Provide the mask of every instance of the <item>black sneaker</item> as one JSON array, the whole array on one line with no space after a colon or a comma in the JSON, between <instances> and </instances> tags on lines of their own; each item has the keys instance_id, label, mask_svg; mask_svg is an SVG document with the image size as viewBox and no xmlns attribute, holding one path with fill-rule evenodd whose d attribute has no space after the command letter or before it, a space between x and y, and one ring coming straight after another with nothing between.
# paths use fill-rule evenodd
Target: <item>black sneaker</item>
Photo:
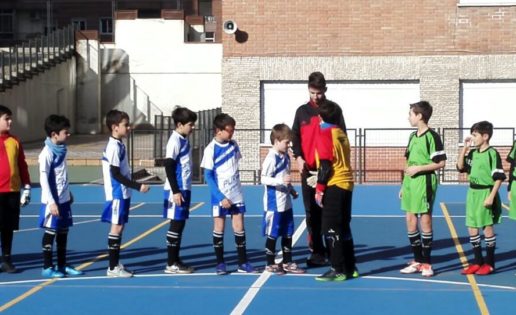
<instances>
[{"instance_id":1,"label":"black sneaker","mask_svg":"<svg viewBox=\"0 0 516 315\"><path fill-rule=\"evenodd\" d=\"M2 271L9 273L16 273L17 271L16 267L13 265L11 261L4 261L3 263L2 261L1 267L0 267Z\"/></svg>"},{"instance_id":2,"label":"black sneaker","mask_svg":"<svg viewBox=\"0 0 516 315\"><path fill-rule=\"evenodd\" d=\"M329 268L331 269L321 275L316 277L315 279L318 281L343 281L347 280L347 276L345 274L336 272L333 268Z\"/></svg>"},{"instance_id":3,"label":"black sneaker","mask_svg":"<svg viewBox=\"0 0 516 315\"><path fill-rule=\"evenodd\" d=\"M319 254L315 253L312 253L308 259L307 258L306 263L307 267L318 267L325 266L327 263L327 261L324 255Z\"/></svg>"}]
</instances>

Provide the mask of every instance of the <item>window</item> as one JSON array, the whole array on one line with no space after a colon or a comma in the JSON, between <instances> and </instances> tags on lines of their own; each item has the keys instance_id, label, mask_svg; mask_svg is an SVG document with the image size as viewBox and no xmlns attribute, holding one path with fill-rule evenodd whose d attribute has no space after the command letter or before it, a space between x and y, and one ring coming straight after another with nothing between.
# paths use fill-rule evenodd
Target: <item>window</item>
<instances>
[{"instance_id":1,"label":"window","mask_svg":"<svg viewBox=\"0 0 516 315\"><path fill-rule=\"evenodd\" d=\"M75 30L86 30L87 28L87 24L86 19L80 18L74 18L72 19L72 23L73 25Z\"/></svg>"},{"instance_id":2,"label":"window","mask_svg":"<svg viewBox=\"0 0 516 315\"><path fill-rule=\"evenodd\" d=\"M111 17L101 17L99 21L99 33L103 35L111 35L113 32L113 22Z\"/></svg>"},{"instance_id":3,"label":"window","mask_svg":"<svg viewBox=\"0 0 516 315\"><path fill-rule=\"evenodd\" d=\"M459 0L459 5L466 6L499 6L516 5L516 0Z\"/></svg>"},{"instance_id":4,"label":"window","mask_svg":"<svg viewBox=\"0 0 516 315\"><path fill-rule=\"evenodd\" d=\"M1 10L0 8L0 34L13 34L14 15L14 11L12 10Z\"/></svg>"}]
</instances>

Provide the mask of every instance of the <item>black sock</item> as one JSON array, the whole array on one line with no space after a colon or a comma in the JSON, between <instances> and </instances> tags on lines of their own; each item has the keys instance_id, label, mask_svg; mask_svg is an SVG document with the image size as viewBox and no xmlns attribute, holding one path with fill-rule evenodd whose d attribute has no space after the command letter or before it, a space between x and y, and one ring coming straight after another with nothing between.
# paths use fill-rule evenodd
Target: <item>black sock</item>
<instances>
[{"instance_id":1,"label":"black sock","mask_svg":"<svg viewBox=\"0 0 516 315\"><path fill-rule=\"evenodd\" d=\"M473 248L474 258L474 264L481 265L484 263L483 256L482 257L481 239L479 234L475 236L470 236L470 242Z\"/></svg>"},{"instance_id":2,"label":"black sock","mask_svg":"<svg viewBox=\"0 0 516 315\"><path fill-rule=\"evenodd\" d=\"M66 258L67 244L68 229L64 229L62 230L58 230L57 237L56 235L57 259L57 265L59 268L63 268L66 266L67 262Z\"/></svg>"},{"instance_id":3,"label":"black sock","mask_svg":"<svg viewBox=\"0 0 516 315\"><path fill-rule=\"evenodd\" d=\"M422 233L422 263L431 264L431 254L433 238L433 233L432 231L427 233L425 232Z\"/></svg>"},{"instance_id":4,"label":"black sock","mask_svg":"<svg viewBox=\"0 0 516 315\"><path fill-rule=\"evenodd\" d=\"M496 245L496 237L495 235L491 236L493 237L485 238L486 248L486 256L485 263L489 264L491 267L495 268L495 257L494 257Z\"/></svg>"},{"instance_id":5,"label":"black sock","mask_svg":"<svg viewBox=\"0 0 516 315\"><path fill-rule=\"evenodd\" d=\"M43 269L47 269L53 266L53 261L52 257L53 255L52 248L56 232L52 229L46 229L43 235L42 240L43 265Z\"/></svg>"},{"instance_id":6,"label":"black sock","mask_svg":"<svg viewBox=\"0 0 516 315\"><path fill-rule=\"evenodd\" d=\"M238 263L239 265L243 264L247 262L246 244L246 240L245 231L240 231L242 232L235 232L234 234L235 238L235 242L237 250L238 258Z\"/></svg>"},{"instance_id":7,"label":"black sock","mask_svg":"<svg viewBox=\"0 0 516 315\"><path fill-rule=\"evenodd\" d=\"M275 255L276 239L271 237L267 237L265 247L266 257L267 265L274 265L275 263Z\"/></svg>"},{"instance_id":8,"label":"black sock","mask_svg":"<svg viewBox=\"0 0 516 315\"><path fill-rule=\"evenodd\" d=\"M176 263L180 262L179 254L182 234L185 224L184 219L183 221L171 220L170 223L169 230L167 233L167 251L168 255L167 262L168 266L172 266L175 262Z\"/></svg>"},{"instance_id":9,"label":"black sock","mask_svg":"<svg viewBox=\"0 0 516 315\"><path fill-rule=\"evenodd\" d=\"M215 232L214 230L213 235L213 245L216 257L217 264L224 263L224 243L223 239L224 235L223 232Z\"/></svg>"},{"instance_id":10,"label":"black sock","mask_svg":"<svg viewBox=\"0 0 516 315\"><path fill-rule=\"evenodd\" d=\"M414 261L420 263L422 262L422 250L421 239L420 234L418 230L417 230L413 232L408 232L408 237L410 242L414 257Z\"/></svg>"},{"instance_id":11,"label":"black sock","mask_svg":"<svg viewBox=\"0 0 516 315\"><path fill-rule=\"evenodd\" d=\"M291 263L292 261L292 237L290 236L285 236L283 237L282 238L282 245L281 243L282 249L283 259L283 263Z\"/></svg>"},{"instance_id":12,"label":"black sock","mask_svg":"<svg viewBox=\"0 0 516 315\"><path fill-rule=\"evenodd\" d=\"M9 259L9 263L11 254L12 246L14 231L10 229L3 229L0 233L0 237L2 252L2 256L4 260Z\"/></svg>"},{"instance_id":13,"label":"black sock","mask_svg":"<svg viewBox=\"0 0 516 315\"><path fill-rule=\"evenodd\" d=\"M108 236L109 261L109 269L112 270L119 264L120 249L121 243L121 235L111 234L111 232Z\"/></svg>"}]
</instances>

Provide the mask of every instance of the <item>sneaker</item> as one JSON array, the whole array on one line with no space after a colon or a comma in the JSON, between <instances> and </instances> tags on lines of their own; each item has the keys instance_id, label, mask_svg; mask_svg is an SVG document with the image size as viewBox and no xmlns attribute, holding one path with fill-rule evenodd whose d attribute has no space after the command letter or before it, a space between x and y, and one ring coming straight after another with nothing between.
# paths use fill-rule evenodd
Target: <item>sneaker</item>
<instances>
[{"instance_id":1,"label":"sneaker","mask_svg":"<svg viewBox=\"0 0 516 315\"><path fill-rule=\"evenodd\" d=\"M412 261L408 263L407 267L404 268L400 270L400 273L405 274L409 274L421 272L421 263L413 261Z\"/></svg>"},{"instance_id":2,"label":"sneaker","mask_svg":"<svg viewBox=\"0 0 516 315\"><path fill-rule=\"evenodd\" d=\"M348 274L346 274L346 279L354 279L359 277L359 273L358 270L355 269L352 273Z\"/></svg>"},{"instance_id":3,"label":"sneaker","mask_svg":"<svg viewBox=\"0 0 516 315\"><path fill-rule=\"evenodd\" d=\"M2 262L0 267L2 271L9 273L16 273L17 271L16 267L13 265L11 261L6 261Z\"/></svg>"},{"instance_id":4,"label":"sneaker","mask_svg":"<svg viewBox=\"0 0 516 315\"><path fill-rule=\"evenodd\" d=\"M182 262L177 262L170 266L167 265L165 270L164 271L165 273L170 274L189 274L193 272L194 270L194 268L183 264Z\"/></svg>"},{"instance_id":5,"label":"sneaker","mask_svg":"<svg viewBox=\"0 0 516 315\"><path fill-rule=\"evenodd\" d=\"M297 266L297 264L293 262L288 262L290 263L283 263L282 268L283 266L284 271L288 273L298 274L302 274L306 272L305 269L303 269Z\"/></svg>"},{"instance_id":6,"label":"sneaker","mask_svg":"<svg viewBox=\"0 0 516 315\"><path fill-rule=\"evenodd\" d=\"M226 264L224 263L219 263L218 265L217 263L216 270L216 274L219 275L224 275L228 274L226 267Z\"/></svg>"},{"instance_id":7,"label":"sneaker","mask_svg":"<svg viewBox=\"0 0 516 315\"><path fill-rule=\"evenodd\" d=\"M466 268L461 271L461 274L464 275L474 274L479 270L481 266L477 264L471 264Z\"/></svg>"},{"instance_id":8,"label":"sneaker","mask_svg":"<svg viewBox=\"0 0 516 315\"><path fill-rule=\"evenodd\" d=\"M245 263L238 266L237 272L244 273L257 273L257 272L252 265L248 262Z\"/></svg>"},{"instance_id":9,"label":"sneaker","mask_svg":"<svg viewBox=\"0 0 516 315\"><path fill-rule=\"evenodd\" d=\"M277 275L283 275L286 273L284 269L281 265L277 264L272 264L274 265L268 265L265 267L265 271L276 274Z\"/></svg>"},{"instance_id":10,"label":"sneaker","mask_svg":"<svg viewBox=\"0 0 516 315\"><path fill-rule=\"evenodd\" d=\"M434 272L432 268L432 265L428 264L424 263L426 264L421 264L421 268L420 266L421 272L423 277L432 277L434 274Z\"/></svg>"},{"instance_id":11,"label":"sneaker","mask_svg":"<svg viewBox=\"0 0 516 315\"><path fill-rule=\"evenodd\" d=\"M83 275L84 273L83 271L75 269L75 268L69 265L68 265L63 268L61 267L57 268L57 271L64 274L65 275L74 276Z\"/></svg>"},{"instance_id":12,"label":"sneaker","mask_svg":"<svg viewBox=\"0 0 516 315\"><path fill-rule=\"evenodd\" d=\"M116 267L112 270L108 268L107 271L107 276L109 277L126 278L133 277L133 273L125 269L123 265L119 264L118 266L114 266Z\"/></svg>"},{"instance_id":13,"label":"sneaker","mask_svg":"<svg viewBox=\"0 0 516 315\"><path fill-rule=\"evenodd\" d=\"M493 273L494 269L491 265L487 264L483 264L475 273L477 275L488 275L492 273Z\"/></svg>"},{"instance_id":14,"label":"sneaker","mask_svg":"<svg viewBox=\"0 0 516 315\"><path fill-rule=\"evenodd\" d=\"M319 254L315 253L312 253L308 259L306 261L307 266L310 267L318 267L325 266L327 263L327 261L324 255Z\"/></svg>"},{"instance_id":15,"label":"sneaker","mask_svg":"<svg viewBox=\"0 0 516 315\"><path fill-rule=\"evenodd\" d=\"M41 275L46 278L61 278L65 277L65 274L57 270L53 267L48 267L50 268L43 269Z\"/></svg>"},{"instance_id":16,"label":"sneaker","mask_svg":"<svg viewBox=\"0 0 516 315\"><path fill-rule=\"evenodd\" d=\"M346 275L342 273L338 273L332 268L331 267L328 271L321 275L316 277L315 279L318 281L343 281L347 280L347 279Z\"/></svg>"}]
</instances>

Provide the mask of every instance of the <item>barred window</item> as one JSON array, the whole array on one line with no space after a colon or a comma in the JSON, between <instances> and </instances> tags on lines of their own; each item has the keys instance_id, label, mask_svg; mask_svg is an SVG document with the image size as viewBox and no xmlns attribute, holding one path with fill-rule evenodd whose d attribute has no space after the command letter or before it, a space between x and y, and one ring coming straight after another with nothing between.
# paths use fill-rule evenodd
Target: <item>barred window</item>
<instances>
[{"instance_id":1,"label":"barred window","mask_svg":"<svg viewBox=\"0 0 516 315\"><path fill-rule=\"evenodd\" d=\"M10 9L0 9L0 33L3 34L12 34L14 26L13 27L14 21L14 10Z\"/></svg>"},{"instance_id":2,"label":"barred window","mask_svg":"<svg viewBox=\"0 0 516 315\"><path fill-rule=\"evenodd\" d=\"M111 35L113 32L113 22L111 17L101 17L99 20L99 33L105 35Z\"/></svg>"}]
</instances>

